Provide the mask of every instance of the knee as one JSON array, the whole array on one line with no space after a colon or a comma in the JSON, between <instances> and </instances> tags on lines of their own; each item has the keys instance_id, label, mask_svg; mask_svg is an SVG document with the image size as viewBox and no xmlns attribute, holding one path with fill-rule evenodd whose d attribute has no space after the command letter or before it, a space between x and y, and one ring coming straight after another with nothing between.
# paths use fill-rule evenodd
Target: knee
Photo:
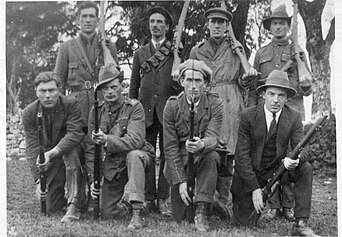
<instances>
[{"instance_id":1,"label":"knee","mask_svg":"<svg viewBox=\"0 0 342 237\"><path fill-rule=\"evenodd\" d=\"M313 169L309 162L304 162L299 168L301 173L304 175L309 175L310 177L313 173Z\"/></svg>"},{"instance_id":2,"label":"knee","mask_svg":"<svg viewBox=\"0 0 342 237\"><path fill-rule=\"evenodd\" d=\"M219 154L217 153L219 152L213 151L205 155L205 157L204 162L211 165L217 165L217 167L220 163L220 159L221 159Z\"/></svg>"},{"instance_id":3,"label":"knee","mask_svg":"<svg viewBox=\"0 0 342 237\"><path fill-rule=\"evenodd\" d=\"M133 150L129 152L128 152L126 156L126 162L128 166L132 165L136 165L141 164L145 167L150 163L151 163L150 158L144 151L138 150Z\"/></svg>"}]
</instances>

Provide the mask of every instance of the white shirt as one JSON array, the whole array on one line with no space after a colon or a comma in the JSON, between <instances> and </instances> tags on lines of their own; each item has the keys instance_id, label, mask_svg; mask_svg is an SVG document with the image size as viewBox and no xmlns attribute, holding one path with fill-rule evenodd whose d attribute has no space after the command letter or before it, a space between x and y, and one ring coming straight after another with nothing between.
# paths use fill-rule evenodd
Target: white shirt
<instances>
[{"instance_id":1,"label":"white shirt","mask_svg":"<svg viewBox=\"0 0 342 237\"><path fill-rule=\"evenodd\" d=\"M265 116L266 120L267 127L267 131L269 131L270 125L273 119L273 113L269 111L266 107L266 105L264 105ZM276 113L276 123L278 123L279 117L282 111L282 109Z\"/></svg>"},{"instance_id":2,"label":"white shirt","mask_svg":"<svg viewBox=\"0 0 342 237\"><path fill-rule=\"evenodd\" d=\"M152 42L155 48L157 48L156 45L158 43L159 43L159 47L165 40L165 38L161 40L162 41L157 42L153 39L151 39Z\"/></svg>"}]
</instances>

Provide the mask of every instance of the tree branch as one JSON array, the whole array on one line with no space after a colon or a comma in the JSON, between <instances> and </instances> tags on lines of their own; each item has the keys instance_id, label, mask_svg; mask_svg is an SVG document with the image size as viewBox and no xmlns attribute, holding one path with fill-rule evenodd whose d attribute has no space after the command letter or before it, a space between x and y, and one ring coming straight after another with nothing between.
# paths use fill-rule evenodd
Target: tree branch
<instances>
[{"instance_id":1,"label":"tree branch","mask_svg":"<svg viewBox=\"0 0 342 237\"><path fill-rule=\"evenodd\" d=\"M326 37L325 42L326 47L330 50L331 46L333 43L335 39L335 16L331 21L331 23L328 33Z\"/></svg>"}]
</instances>

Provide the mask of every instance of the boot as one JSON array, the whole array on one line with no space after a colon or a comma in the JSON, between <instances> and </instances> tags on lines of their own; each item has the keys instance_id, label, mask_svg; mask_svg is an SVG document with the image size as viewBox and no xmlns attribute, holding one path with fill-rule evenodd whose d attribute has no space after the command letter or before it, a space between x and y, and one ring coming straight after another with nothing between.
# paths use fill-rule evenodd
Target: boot
<instances>
[{"instance_id":1,"label":"boot","mask_svg":"<svg viewBox=\"0 0 342 237\"><path fill-rule=\"evenodd\" d=\"M131 220L128 226L128 230L129 229L133 230L140 229L144 226L145 222L143 217L142 214L142 209L133 209L133 212Z\"/></svg>"},{"instance_id":2,"label":"boot","mask_svg":"<svg viewBox=\"0 0 342 237\"><path fill-rule=\"evenodd\" d=\"M294 212L293 214L292 208L288 208L284 207L283 208L282 214L286 220L291 221L295 221Z\"/></svg>"},{"instance_id":3,"label":"boot","mask_svg":"<svg viewBox=\"0 0 342 237\"><path fill-rule=\"evenodd\" d=\"M271 220L275 218L280 216L280 210L276 208L272 208L268 210L264 217L267 220Z\"/></svg>"},{"instance_id":4,"label":"boot","mask_svg":"<svg viewBox=\"0 0 342 237\"><path fill-rule=\"evenodd\" d=\"M201 203L197 203L197 206L195 214L195 219L194 217L195 223L195 227L197 231L202 232L206 232L210 230L208 219L208 205L207 203L199 202Z\"/></svg>"},{"instance_id":5,"label":"boot","mask_svg":"<svg viewBox=\"0 0 342 237\"><path fill-rule=\"evenodd\" d=\"M308 225L308 218L298 218L293 226L292 232L292 236L306 236L319 237L314 232Z\"/></svg>"},{"instance_id":6,"label":"boot","mask_svg":"<svg viewBox=\"0 0 342 237\"><path fill-rule=\"evenodd\" d=\"M82 186L82 172L80 167L75 168L77 169L66 169L66 184L67 188L68 204L67 211L63 218L62 217L61 222L66 223L73 222L71 221L79 220L81 212L80 208L81 206L81 200L85 199L81 197L83 189Z\"/></svg>"},{"instance_id":7,"label":"boot","mask_svg":"<svg viewBox=\"0 0 342 237\"><path fill-rule=\"evenodd\" d=\"M168 201L167 199L158 199L157 201L160 213L162 215L170 217L172 216L172 213L169 206Z\"/></svg>"},{"instance_id":8,"label":"boot","mask_svg":"<svg viewBox=\"0 0 342 237\"><path fill-rule=\"evenodd\" d=\"M222 220L228 220L232 217L231 216L227 207L218 199L216 193L214 196L213 208L213 212L217 214L220 218Z\"/></svg>"}]
</instances>

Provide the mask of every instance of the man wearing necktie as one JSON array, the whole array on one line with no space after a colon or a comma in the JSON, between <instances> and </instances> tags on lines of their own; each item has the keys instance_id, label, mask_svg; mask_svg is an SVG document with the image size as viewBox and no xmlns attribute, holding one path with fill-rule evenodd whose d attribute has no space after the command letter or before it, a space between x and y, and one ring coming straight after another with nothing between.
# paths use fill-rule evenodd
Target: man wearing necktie
<instances>
[{"instance_id":1,"label":"man wearing necktie","mask_svg":"<svg viewBox=\"0 0 342 237\"><path fill-rule=\"evenodd\" d=\"M232 187L234 217L237 222L243 225L248 225L247 219L254 209L260 214L264 207L261 188L263 188L271 178L282 162L288 171L283 176L281 180L281 184L294 183L295 204L294 213L296 220L291 234L296 235L313 236L314 232L308 225L308 219L310 214L312 190L312 166L307 162L308 154L304 147L297 159L293 160L287 157L288 144L290 143L292 149L299 143L303 135L303 126L300 112L292 108L285 104L289 98L296 94L296 90L290 87L288 77L286 73L275 69L268 77L265 84L257 88L258 93L260 93L264 99L264 103L248 108L243 111L239 128L235 159L235 171Z\"/></svg>"}]
</instances>

